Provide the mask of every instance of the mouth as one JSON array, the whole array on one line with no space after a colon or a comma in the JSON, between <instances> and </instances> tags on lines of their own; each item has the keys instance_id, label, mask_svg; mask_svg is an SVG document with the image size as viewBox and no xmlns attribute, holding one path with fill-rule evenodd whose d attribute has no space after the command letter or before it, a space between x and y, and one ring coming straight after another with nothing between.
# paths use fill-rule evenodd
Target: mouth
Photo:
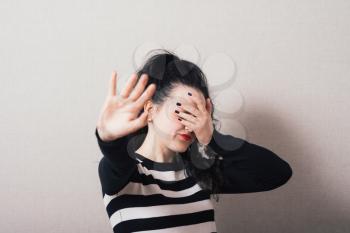
<instances>
[{"instance_id":1,"label":"mouth","mask_svg":"<svg viewBox=\"0 0 350 233\"><path fill-rule=\"evenodd\" d=\"M179 134L180 138L185 141L190 141L192 139L191 135L187 134Z\"/></svg>"}]
</instances>

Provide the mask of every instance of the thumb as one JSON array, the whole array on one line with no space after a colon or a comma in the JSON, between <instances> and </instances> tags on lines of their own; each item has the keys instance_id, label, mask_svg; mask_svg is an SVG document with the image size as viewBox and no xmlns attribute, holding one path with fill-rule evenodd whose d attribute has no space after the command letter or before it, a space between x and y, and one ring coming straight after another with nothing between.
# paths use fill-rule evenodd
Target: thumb
<instances>
[{"instance_id":1,"label":"thumb","mask_svg":"<svg viewBox=\"0 0 350 233\"><path fill-rule=\"evenodd\" d=\"M143 127L147 125L147 119L148 113L149 112L143 111L141 115L136 119L132 121L132 123L133 127L138 128L139 128Z\"/></svg>"},{"instance_id":2,"label":"thumb","mask_svg":"<svg viewBox=\"0 0 350 233\"><path fill-rule=\"evenodd\" d=\"M206 108L209 113L213 112L212 111L212 104L210 98L207 98L206 101Z\"/></svg>"}]
</instances>

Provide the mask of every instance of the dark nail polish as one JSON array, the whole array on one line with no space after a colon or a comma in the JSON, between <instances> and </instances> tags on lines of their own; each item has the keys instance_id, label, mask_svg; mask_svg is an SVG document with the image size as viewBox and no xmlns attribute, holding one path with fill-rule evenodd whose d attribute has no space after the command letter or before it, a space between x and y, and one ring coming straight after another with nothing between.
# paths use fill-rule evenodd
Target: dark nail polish
<instances>
[{"instance_id":1,"label":"dark nail polish","mask_svg":"<svg viewBox=\"0 0 350 233\"><path fill-rule=\"evenodd\" d=\"M179 113L179 111L177 110L175 110L175 113Z\"/></svg>"},{"instance_id":2,"label":"dark nail polish","mask_svg":"<svg viewBox=\"0 0 350 233\"><path fill-rule=\"evenodd\" d=\"M188 92L188 95L192 96L192 93Z\"/></svg>"},{"instance_id":3,"label":"dark nail polish","mask_svg":"<svg viewBox=\"0 0 350 233\"><path fill-rule=\"evenodd\" d=\"M181 103L177 102L176 104L177 106L181 106Z\"/></svg>"},{"instance_id":4,"label":"dark nail polish","mask_svg":"<svg viewBox=\"0 0 350 233\"><path fill-rule=\"evenodd\" d=\"M183 119L179 118L177 119L180 121Z\"/></svg>"}]
</instances>

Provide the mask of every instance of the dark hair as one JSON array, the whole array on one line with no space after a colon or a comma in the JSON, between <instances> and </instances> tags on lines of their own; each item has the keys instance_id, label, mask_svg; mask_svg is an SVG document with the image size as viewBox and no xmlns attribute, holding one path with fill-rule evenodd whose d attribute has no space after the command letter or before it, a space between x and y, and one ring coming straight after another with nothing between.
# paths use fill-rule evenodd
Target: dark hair
<instances>
[{"instance_id":1,"label":"dark hair","mask_svg":"<svg viewBox=\"0 0 350 233\"><path fill-rule=\"evenodd\" d=\"M172 89L178 84L186 85L194 88L200 91L204 95L205 99L209 97L208 85L206 77L200 68L192 62L181 59L176 55L168 50L164 49L157 49L149 52L159 52L149 58L137 72L138 79L144 73L148 74L149 78L146 87L152 83L156 83L156 90L152 98L153 103L158 104L162 104L169 95ZM218 190L223 181L220 166L220 160L217 155L210 155L209 158L205 158L193 148L197 148L194 141L184 153L180 153L184 164L185 175L194 177L200 186L204 189L210 190L212 194L216 196L216 201L218 201ZM146 135L148 130L148 126L146 126L131 134L137 136ZM213 117L214 107L211 116L215 127L215 122L219 121ZM208 166L201 168L197 165L201 163ZM144 111L142 110L140 114Z\"/></svg>"}]
</instances>

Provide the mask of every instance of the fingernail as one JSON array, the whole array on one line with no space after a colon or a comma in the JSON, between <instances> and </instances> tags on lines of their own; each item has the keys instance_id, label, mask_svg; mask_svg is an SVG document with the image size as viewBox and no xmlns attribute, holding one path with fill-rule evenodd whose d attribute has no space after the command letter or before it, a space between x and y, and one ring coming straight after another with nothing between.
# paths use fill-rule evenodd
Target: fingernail
<instances>
[{"instance_id":1,"label":"fingernail","mask_svg":"<svg viewBox=\"0 0 350 233\"><path fill-rule=\"evenodd\" d=\"M175 110L175 113L179 113L179 111L177 110Z\"/></svg>"},{"instance_id":2,"label":"fingernail","mask_svg":"<svg viewBox=\"0 0 350 233\"><path fill-rule=\"evenodd\" d=\"M176 104L177 106L181 106L181 103L177 102Z\"/></svg>"},{"instance_id":3,"label":"fingernail","mask_svg":"<svg viewBox=\"0 0 350 233\"><path fill-rule=\"evenodd\" d=\"M180 121L183 119L179 118L177 119Z\"/></svg>"},{"instance_id":4,"label":"fingernail","mask_svg":"<svg viewBox=\"0 0 350 233\"><path fill-rule=\"evenodd\" d=\"M192 93L188 92L188 95L191 96L192 96Z\"/></svg>"}]
</instances>

